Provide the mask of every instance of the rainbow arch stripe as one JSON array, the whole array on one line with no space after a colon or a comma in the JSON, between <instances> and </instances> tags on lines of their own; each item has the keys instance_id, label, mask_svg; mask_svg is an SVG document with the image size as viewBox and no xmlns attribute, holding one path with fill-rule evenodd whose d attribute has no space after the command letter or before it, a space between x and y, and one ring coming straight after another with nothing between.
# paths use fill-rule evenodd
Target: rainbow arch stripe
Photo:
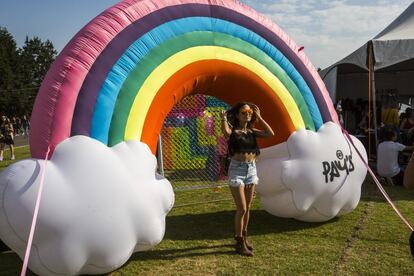
<instances>
[{"instance_id":1,"label":"rainbow arch stripe","mask_svg":"<svg viewBox=\"0 0 414 276\"><path fill-rule=\"evenodd\" d=\"M111 146L125 140L136 139L145 142L155 152L157 138L165 117L174 105L187 95L199 93L214 96L230 104L245 100L258 104L264 116L277 132L276 136L261 143L262 148L284 142L296 129L305 128L316 131L326 121L338 122L337 116L323 82L303 52L277 25L248 7L236 1L202 0L148 1L126 0L106 10L87 25L71 40L53 64L41 86L32 114L32 130L30 140L32 156L43 159L49 146L52 152L58 143L73 135L87 135Z\"/></svg>"}]
</instances>

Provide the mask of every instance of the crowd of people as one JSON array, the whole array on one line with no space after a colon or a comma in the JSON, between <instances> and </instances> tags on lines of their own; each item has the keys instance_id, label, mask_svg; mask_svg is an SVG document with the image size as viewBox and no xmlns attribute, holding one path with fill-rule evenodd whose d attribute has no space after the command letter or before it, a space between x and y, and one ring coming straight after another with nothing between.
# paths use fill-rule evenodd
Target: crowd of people
<instances>
[{"instance_id":1,"label":"crowd of people","mask_svg":"<svg viewBox=\"0 0 414 276\"><path fill-rule=\"evenodd\" d=\"M346 99L340 101L336 104L336 108L341 124L350 132L356 135L366 143L368 139L372 139L376 124L378 143L378 147L371 150L376 154L377 168L378 175L390 180L395 185L403 185L407 181L407 177L404 178L407 165L414 162L410 152L414 150L414 112L412 108L408 106L402 113L400 110L400 104L395 100L388 100L377 102L376 107L376 119L373 118L373 112L369 110L368 101L360 99L354 100Z\"/></svg>"},{"instance_id":2,"label":"crowd of people","mask_svg":"<svg viewBox=\"0 0 414 276\"><path fill-rule=\"evenodd\" d=\"M341 123L350 133L358 135L359 134L367 134L368 131L373 131L376 123L378 131L384 127L393 127L398 133L398 139L405 143L409 143L414 141L413 131L414 123L414 113L411 107L406 108L405 111L400 113L400 105L396 100L380 101L376 102L376 117L374 121L372 110L373 106L369 107L369 104L367 100L357 99L356 100L350 99L342 99L344 100L339 100L335 106Z\"/></svg>"},{"instance_id":3,"label":"crowd of people","mask_svg":"<svg viewBox=\"0 0 414 276\"><path fill-rule=\"evenodd\" d=\"M393 184L400 186L404 185L405 168L406 166L405 162L401 162L399 156L401 152L406 151L410 151L414 150L414 145L406 145L401 143L397 141L398 137L398 133L395 128L387 126L382 129L382 135L384 139L378 146L377 155L377 171L379 175L386 178L390 178ZM414 160L410 160L411 163Z\"/></svg>"},{"instance_id":4,"label":"crowd of people","mask_svg":"<svg viewBox=\"0 0 414 276\"><path fill-rule=\"evenodd\" d=\"M393 184L401 186L403 185L409 188L412 187L406 183L412 181L405 175L406 168L412 166L409 164L414 162L412 155L409 152L414 150L414 113L411 107L406 108L405 112L399 114L399 105L391 105L383 109L382 116L382 123L380 131L380 136L381 140L378 146L377 157L377 171L380 176L390 178Z\"/></svg>"},{"instance_id":5,"label":"crowd of people","mask_svg":"<svg viewBox=\"0 0 414 276\"><path fill-rule=\"evenodd\" d=\"M27 138L29 134L30 124L28 117L25 115L21 117L14 117L10 118L3 114L0 118L0 163L4 158L4 151L7 146L10 151L10 160L14 160L15 158L14 144L15 144L14 140L16 136L22 135Z\"/></svg>"}]
</instances>

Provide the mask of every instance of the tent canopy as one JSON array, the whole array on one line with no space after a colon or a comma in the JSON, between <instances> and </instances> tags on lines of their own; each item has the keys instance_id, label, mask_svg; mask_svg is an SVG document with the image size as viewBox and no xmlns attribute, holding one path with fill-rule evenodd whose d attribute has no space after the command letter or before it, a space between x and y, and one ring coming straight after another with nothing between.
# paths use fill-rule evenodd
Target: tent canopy
<instances>
[{"instance_id":1,"label":"tent canopy","mask_svg":"<svg viewBox=\"0 0 414 276\"><path fill-rule=\"evenodd\" d=\"M326 85L333 101L344 98L358 98L367 99L368 89L368 47L372 43L376 88L377 92L382 93L387 93L387 91L396 91L401 101L405 101L409 98L414 96L413 82L414 78L414 3L413 3L388 26L376 36L352 53L336 63L321 71L320 74Z\"/></svg>"}]
</instances>

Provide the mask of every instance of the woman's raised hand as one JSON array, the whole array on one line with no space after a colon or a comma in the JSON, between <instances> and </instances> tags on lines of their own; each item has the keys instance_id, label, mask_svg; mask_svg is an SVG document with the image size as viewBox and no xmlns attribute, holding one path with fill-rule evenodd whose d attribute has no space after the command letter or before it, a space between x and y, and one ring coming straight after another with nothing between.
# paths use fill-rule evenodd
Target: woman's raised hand
<instances>
[{"instance_id":1,"label":"woman's raised hand","mask_svg":"<svg viewBox=\"0 0 414 276\"><path fill-rule=\"evenodd\" d=\"M221 114L221 119L223 120L227 120L227 111L226 110L222 110L220 116Z\"/></svg>"},{"instance_id":2,"label":"woman's raised hand","mask_svg":"<svg viewBox=\"0 0 414 276\"><path fill-rule=\"evenodd\" d=\"M256 115L256 116L259 120L261 117L260 110L258 106L256 105L251 106L253 107L253 110Z\"/></svg>"}]
</instances>

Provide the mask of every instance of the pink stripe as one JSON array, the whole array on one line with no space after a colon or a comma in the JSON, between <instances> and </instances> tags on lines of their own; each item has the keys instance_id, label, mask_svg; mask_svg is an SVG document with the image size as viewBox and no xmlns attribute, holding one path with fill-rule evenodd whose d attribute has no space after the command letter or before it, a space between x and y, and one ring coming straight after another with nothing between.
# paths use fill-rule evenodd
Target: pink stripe
<instances>
[{"instance_id":1,"label":"pink stripe","mask_svg":"<svg viewBox=\"0 0 414 276\"><path fill-rule=\"evenodd\" d=\"M41 178L35 206L32 222L28 239L23 265L21 272L21 276L24 276L26 273L29 259L30 255L33 238L37 220L40 203L42 192L43 190L45 174L48 161L48 157L50 152L50 148L48 148L46 154L44 162L44 165L41 172Z\"/></svg>"}]
</instances>

